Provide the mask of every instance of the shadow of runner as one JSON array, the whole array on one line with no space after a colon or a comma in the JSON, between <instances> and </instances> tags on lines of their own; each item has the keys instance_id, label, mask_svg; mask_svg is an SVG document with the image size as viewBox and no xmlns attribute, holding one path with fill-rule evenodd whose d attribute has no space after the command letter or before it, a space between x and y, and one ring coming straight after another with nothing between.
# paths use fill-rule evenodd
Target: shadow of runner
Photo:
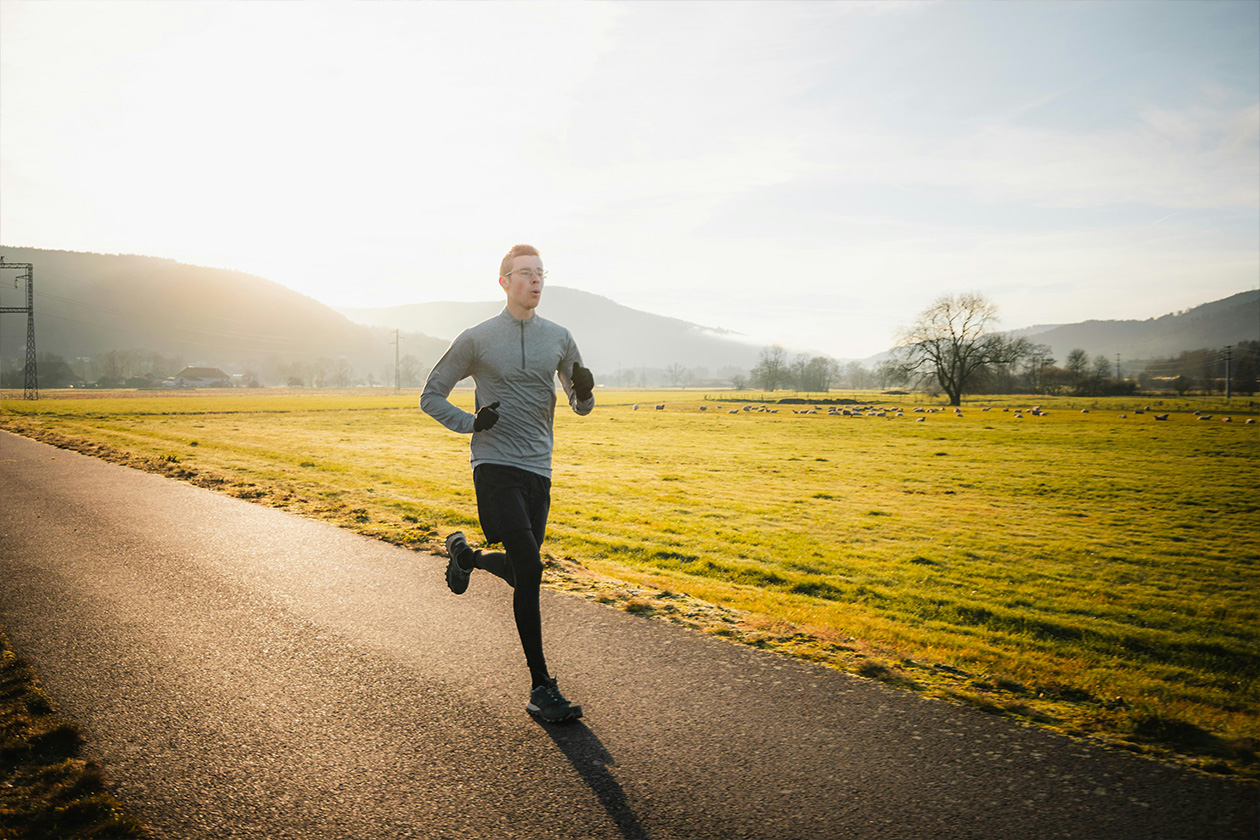
<instances>
[{"instance_id":1,"label":"shadow of runner","mask_svg":"<svg viewBox=\"0 0 1260 840\"><path fill-rule=\"evenodd\" d=\"M566 756L580 776L595 794L626 840L648 840L649 834L628 804L624 791L607 768L616 762L599 739L584 723L578 722L563 725L545 724L535 719L536 723L547 733Z\"/></svg>"}]
</instances>

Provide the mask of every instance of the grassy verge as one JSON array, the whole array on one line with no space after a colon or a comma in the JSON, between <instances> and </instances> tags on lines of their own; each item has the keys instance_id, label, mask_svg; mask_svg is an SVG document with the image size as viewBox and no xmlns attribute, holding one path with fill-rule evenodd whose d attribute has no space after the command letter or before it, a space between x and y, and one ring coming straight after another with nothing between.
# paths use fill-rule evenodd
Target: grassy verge
<instances>
[{"instance_id":1,"label":"grassy verge","mask_svg":"<svg viewBox=\"0 0 1260 840\"><path fill-rule=\"evenodd\" d=\"M67 840L145 838L151 835L109 793L99 767L81 756L83 740L76 724L58 715L53 704L41 688L33 667L12 652L6 635L0 629L0 837L4 840L33 840L40 837Z\"/></svg>"},{"instance_id":2,"label":"grassy verge","mask_svg":"<svg viewBox=\"0 0 1260 840\"><path fill-rule=\"evenodd\" d=\"M931 696L1220 773L1256 778L1260 732L1260 444L1254 402L1038 399L1045 412L1033 415L1029 398L1001 398L963 407L961 416L916 397L832 394L886 410L829 414L829 406L766 405L752 395L600 391L597 412L585 419L558 412L555 493L547 547L552 585L643 615L825 664ZM234 394L5 402L0 428L339 524L416 550L435 550L450 529L478 530L464 438L446 431L416 410L416 395Z\"/></svg>"}]
</instances>

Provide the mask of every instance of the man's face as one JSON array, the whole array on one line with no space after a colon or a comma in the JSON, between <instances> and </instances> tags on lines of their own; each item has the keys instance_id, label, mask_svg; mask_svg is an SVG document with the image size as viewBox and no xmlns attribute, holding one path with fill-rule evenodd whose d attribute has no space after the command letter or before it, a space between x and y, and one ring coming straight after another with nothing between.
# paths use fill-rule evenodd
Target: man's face
<instances>
[{"instance_id":1,"label":"man's face","mask_svg":"<svg viewBox=\"0 0 1260 840\"><path fill-rule=\"evenodd\" d=\"M511 271L506 275L499 278L499 283L506 292L508 301L520 310L533 310L539 304L544 284L541 274L543 267L541 258L537 256L518 256L513 258ZM522 269L533 270L528 272Z\"/></svg>"}]
</instances>

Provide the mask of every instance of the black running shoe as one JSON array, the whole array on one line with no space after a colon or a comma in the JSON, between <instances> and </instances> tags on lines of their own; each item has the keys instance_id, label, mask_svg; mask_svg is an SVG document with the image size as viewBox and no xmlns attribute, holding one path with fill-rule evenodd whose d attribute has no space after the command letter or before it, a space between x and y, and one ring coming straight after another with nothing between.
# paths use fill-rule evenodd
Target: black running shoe
<instances>
[{"instance_id":1,"label":"black running shoe","mask_svg":"<svg viewBox=\"0 0 1260 840\"><path fill-rule=\"evenodd\" d=\"M528 712L535 717L550 723L559 723L578 719L582 717L582 707L564 698L559 690L555 679L551 678L546 684L532 689L529 702L526 707Z\"/></svg>"},{"instance_id":2,"label":"black running shoe","mask_svg":"<svg viewBox=\"0 0 1260 840\"><path fill-rule=\"evenodd\" d=\"M457 560L468 555L467 561L471 565L471 551L462 532L457 531L449 535L445 541L448 557L448 564L446 570L446 581L450 590L455 594L463 594L468 588L471 570L464 570Z\"/></svg>"}]
</instances>

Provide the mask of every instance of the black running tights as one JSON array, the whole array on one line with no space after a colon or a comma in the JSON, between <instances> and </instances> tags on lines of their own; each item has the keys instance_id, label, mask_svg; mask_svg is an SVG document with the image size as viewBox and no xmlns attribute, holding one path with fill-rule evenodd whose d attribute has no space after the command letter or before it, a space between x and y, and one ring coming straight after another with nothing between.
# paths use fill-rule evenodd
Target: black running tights
<instances>
[{"instance_id":1,"label":"black running tights","mask_svg":"<svg viewBox=\"0 0 1260 840\"><path fill-rule=\"evenodd\" d=\"M543 567L538 543L532 531L524 529L505 534L501 540L507 553L477 551L475 566L501 578L514 588L513 601L514 617L534 687L541 685L549 676L543 652L539 600Z\"/></svg>"}]
</instances>

